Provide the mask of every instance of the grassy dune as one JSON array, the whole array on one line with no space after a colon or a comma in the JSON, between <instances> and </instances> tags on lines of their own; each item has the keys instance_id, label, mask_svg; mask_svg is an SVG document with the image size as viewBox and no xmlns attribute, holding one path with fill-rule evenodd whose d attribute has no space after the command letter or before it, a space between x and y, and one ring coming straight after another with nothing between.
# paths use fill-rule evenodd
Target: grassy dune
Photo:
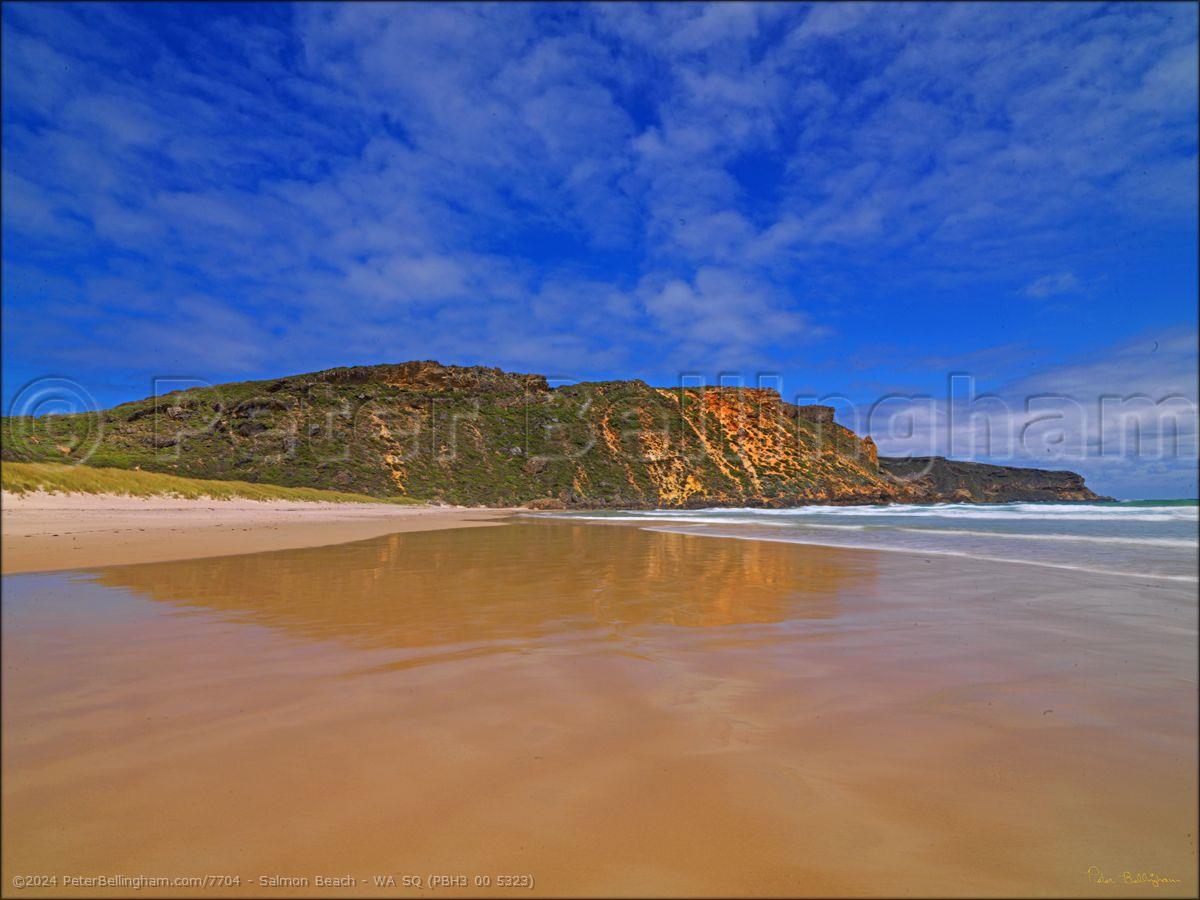
<instances>
[{"instance_id":1,"label":"grassy dune","mask_svg":"<svg viewBox=\"0 0 1200 900\"><path fill-rule=\"evenodd\" d=\"M40 490L55 493L113 494L140 497L160 496L190 499L195 498L306 501L314 502L409 503L417 502L404 499L384 500L364 495L311 488L283 486L236 481L197 479L137 470L48 463L26 463L5 461L0 464L0 486L5 491L20 493Z\"/></svg>"}]
</instances>

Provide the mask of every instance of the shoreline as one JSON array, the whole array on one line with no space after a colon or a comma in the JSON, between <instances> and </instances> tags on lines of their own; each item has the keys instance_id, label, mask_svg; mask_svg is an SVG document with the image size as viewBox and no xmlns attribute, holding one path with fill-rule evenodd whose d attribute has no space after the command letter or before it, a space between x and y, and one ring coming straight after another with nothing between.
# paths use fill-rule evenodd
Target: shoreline
<instances>
[{"instance_id":1,"label":"shoreline","mask_svg":"<svg viewBox=\"0 0 1200 900\"><path fill-rule=\"evenodd\" d=\"M274 500L150 497L110 494L4 491L2 510L2 574L20 574L202 558L331 545L397 533L495 525L518 518L535 520L625 526L651 531L841 550L950 558L1001 565L1033 566L1045 570L1072 571L1103 577L1147 579L1156 582L1195 584L1195 577L1125 572L1031 560L993 557L955 551L878 546L852 546L812 539L798 540L759 534L735 534L681 526L667 517L629 519L564 515L562 511L512 507L504 508Z\"/></svg>"},{"instance_id":2,"label":"shoreline","mask_svg":"<svg viewBox=\"0 0 1200 900\"><path fill-rule=\"evenodd\" d=\"M876 553L1024 566L1143 582L1195 584L1196 512L1195 501L1144 501L1133 506L1102 504L1006 504L998 511L979 509L977 504L909 504L895 510L879 507L861 510L809 507L799 511L712 508L700 510L613 511L607 513L535 512L534 516L603 525L632 526L650 531L834 549L851 549Z\"/></svg>"},{"instance_id":3,"label":"shoreline","mask_svg":"<svg viewBox=\"0 0 1200 900\"><path fill-rule=\"evenodd\" d=\"M1196 584L1199 578L1188 576L1127 572L1090 567L1032 560L982 556L958 551L872 545L850 545L786 538L778 538L755 534L738 535L697 530L687 530L678 526L664 527L621 522L617 524L640 527L648 531L747 541L755 541L871 553L894 553L915 556L928 556L945 557L1001 565L1021 565L1061 571L1078 572L1104 577L1146 579L1175 583Z\"/></svg>"},{"instance_id":4,"label":"shoreline","mask_svg":"<svg viewBox=\"0 0 1200 900\"><path fill-rule=\"evenodd\" d=\"M3 493L0 570L6 575L201 558L328 545L366 539L393 533L497 525L515 513L514 509L281 501L186 499L163 497L143 498L109 494Z\"/></svg>"},{"instance_id":5,"label":"shoreline","mask_svg":"<svg viewBox=\"0 0 1200 900\"><path fill-rule=\"evenodd\" d=\"M310 879L286 896L331 896L313 875L350 872L362 897L395 894L368 881L370 873L394 871L397 845L429 872L535 872L534 895L563 896L961 896L1077 896L1089 871L1155 871L1176 880L1162 895L1193 896L1196 874L1190 836L1195 815L1195 593L1052 570L760 541L697 541L690 535L522 517L472 534L454 527L287 552L99 568L73 575L12 579L6 596L5 877L33 871L238 872L244 895L278 894L259 874ZM478 888L444 886L445 896L481 896ZM162 896L198 896L193 889L163 888ZM71 894L34 886L30 897ZM497 806L513 827L497 829Z\"/></svg>"}]
</instances>

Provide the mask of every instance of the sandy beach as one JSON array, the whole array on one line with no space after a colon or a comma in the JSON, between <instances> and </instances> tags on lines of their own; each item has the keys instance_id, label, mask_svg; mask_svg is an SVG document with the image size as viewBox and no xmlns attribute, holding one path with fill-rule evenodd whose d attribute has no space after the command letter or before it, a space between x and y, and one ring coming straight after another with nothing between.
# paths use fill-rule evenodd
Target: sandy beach
<instances>
[{"instance_id":1,"label":"sandy beach","mask_svg":"<svg viewBox=\"0 0 1200 900\"><path fill-rule=\"evenodd\" d=\"M354 896L731 896L1064 896L1195 895L1196 610L1193 587L971 561L729 539L518 517L490 528L411 531L326 546L5 577L4 622L3 878L35 873L238 879L225 895L328 896L348 892L327 879L351 879ZM63 886L27 886L21 896L123 896L129 886ZM211 896L215 888L162 882L154 895ZM479 513L403 513L392 524Z\"/></svg>"},{"instance_id":2,"label":"sandy beach","mask_svg":"<svg viewBox=\"0 0 1200 900\"><path fill-rule=\"evenodd\" d=\"M0 899L329 898L1200 898L1200 313L1196 288L1200 3L731 3L1 2L3 158L0 439Z\"/></svg>"},{"instance_id":3,"label":"sandy beach","mask_svg":"<svg viewBox=\"0 0 1200 900\"><path fill-rule=\"evenodd\" d=\"M4 492L2 500L2 569L6 574L184 559L323 545L407 531L492 525L512 514L511 510L359 503L319 503L241 500L199 500L37 492L22 494Z\"/></svg>"}]
</instances>

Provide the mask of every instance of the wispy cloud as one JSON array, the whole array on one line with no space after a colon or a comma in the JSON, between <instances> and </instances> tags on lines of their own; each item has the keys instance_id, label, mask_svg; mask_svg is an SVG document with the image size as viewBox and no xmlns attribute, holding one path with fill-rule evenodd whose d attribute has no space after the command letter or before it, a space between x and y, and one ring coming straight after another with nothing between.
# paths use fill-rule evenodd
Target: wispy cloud
<instances>
[{"instance_id":1,"label":"wispy cloud","mask_svg":"<svg viewBox=\"0 0 1200 900\"><path fill-rule=\"evenodd\" d=\"M732 365L837 370L851 345L885 341L912 318L945 316L937 297L955 296L955 315L1010 316L1014 293L1069 306L1104 278L1114 256L1166 245L1162 236L1195 232L1196 9L1187 5L658 4L528 5L361 4L223 5L5 4L3 14L5 356L8 380L48 368L140 379L164 366L217 378L420 356L612 377ZM986 320L938 328L968 354L995 343ZM1155 294L1158 322L1193 322L1194 293ZM934 339L916 339L915 358L949 355ZM1127 310L1128 298L1093 298L1087 301Z\"/></svg>"},{"instance_id":2,"label":"wispy cloud","mask_svg":"<svg viewBox=\"0 0 1200 900\"><path fill-rule=\"evenodd\" d=\"M1073 272L1063 271L1042 276L1029 283L1023 290L1024 295L1034 298L1040 299L1079 292L1083 287L1082 282Z\"/></svg>"},{"instance_id":3,"label":"wispy cloud","mask_svg":"<svg viewBox=\"0 0 1200 900\"><path fill-rule=\"evenodd\" d=\"M1094 488L1125 496L1146 496L1148 484L1157 486L1157 496L1195 496L1200 434L1200 398L1197 391L1197 333L1191 331L1158 339L1145 336L1093 351L1087 359L1050 365L1022 378L1002 380L976 378L969 367L950 377L943 391L905 396L857 410L860 427L873 433L883 454L909 456L940 455L1081 471L1092 479Z\"/></svg>"}]
</instances>

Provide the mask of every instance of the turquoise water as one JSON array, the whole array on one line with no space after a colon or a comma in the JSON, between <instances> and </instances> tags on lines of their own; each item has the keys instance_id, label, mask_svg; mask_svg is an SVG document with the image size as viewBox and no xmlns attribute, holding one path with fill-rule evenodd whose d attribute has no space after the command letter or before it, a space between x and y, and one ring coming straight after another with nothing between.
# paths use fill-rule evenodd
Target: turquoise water
<instances>
[{"instance_id":1,"label":"turquoise water","mask_svg":"<svg viewBox=\"0 0 1200 900\"><path fill-rule=\"evenodd\" d=\"M750 508L569 513L558 515L591 521L638 522L655 529L731 537L974 558L1106 573L1123 576L1196 582L1199 507L1196 501L1141 500L1104 503L1018 503L989 505L955 504L829 507L817 506L767 510Z\"/></svg>"}]
</instances>

